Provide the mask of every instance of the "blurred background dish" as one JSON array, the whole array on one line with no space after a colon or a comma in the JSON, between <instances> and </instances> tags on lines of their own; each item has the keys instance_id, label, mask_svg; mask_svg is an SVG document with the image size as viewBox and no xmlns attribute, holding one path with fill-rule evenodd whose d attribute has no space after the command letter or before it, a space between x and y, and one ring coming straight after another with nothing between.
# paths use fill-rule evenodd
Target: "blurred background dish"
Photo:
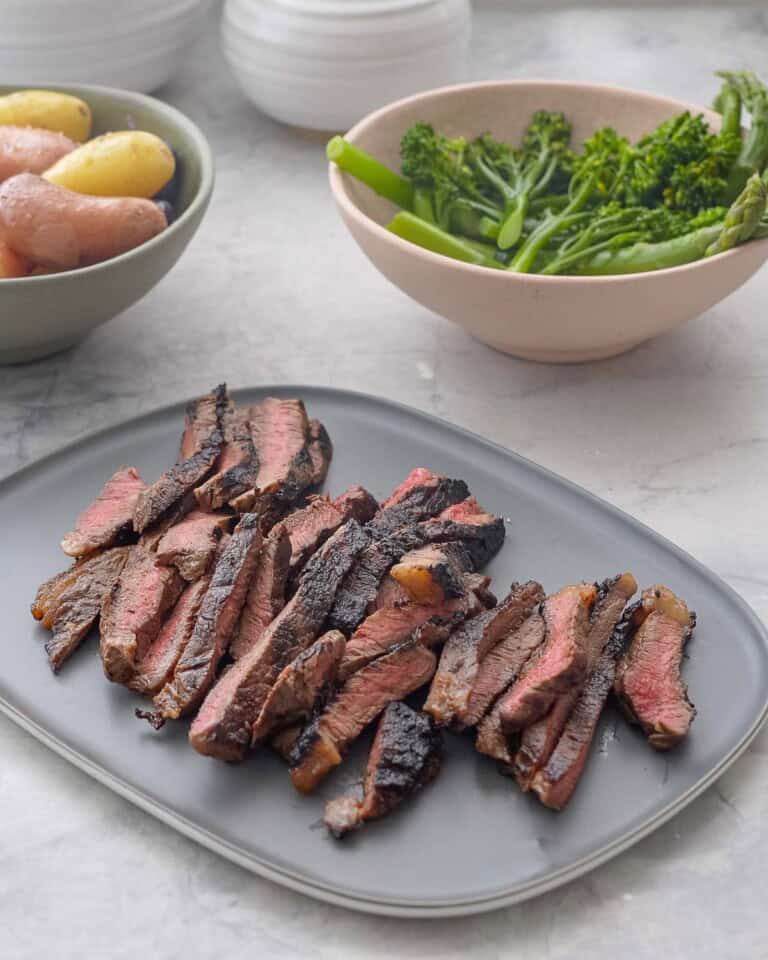
<instances>
[{"instance_id":1,"label":"blurred background dish","mask_svg":"<svg viewBox=\"0 0 768 960\"><path fill-rule=\"evenodd\" d=\"M304 128L328 131L346 130L367 113L391 101L431 87L460 82L466 75L471 13L470 0L226 0L222 21L223 50L246 96L264 112L281 122Z\"/></svg>"},{"instance_id":2,"label":"blurred background dish","mask_svg":"<svg viewBox=\"0 0 768 960\"><path fill-rule=\"evenodd\" d=\"M165 84L178 68L186 51L202 26L206 0L122 0L114 3L103 0L3 0L0 16L0 83L13 83L18 86L40 84L41 79L52 78L68 83L96 83L146 92L155 90Z\"/></svg>"},{"instance_id":3,"label":"blurred background dish","mask_svg":"<svg viewBox=\"0 0 768 960\"><path fill-rule=\"evenodd\" d=\"M60 273L0 280L0 363L15 363L41 358L72 346L98 326L118 314L149 292L177 261L200 224L212 193L214 173L211 149L198 127L179 111L155 99L140 94L98 86L48 85L52 89L78 96L90 106L93 118L93 135L132 127L156 134L173 149L177 161L174 200L175 218L163 232L128 252L96 264ZM18 88L0 85L0 97Z\"/></svg>"},{"instance_id":4,"label":"blurred background dish","mask_svg":"<svg viewBox=\"0 0 768 960\"><path fill-rule=\"evenodd\" d=\"M398 208L333 165L329 177L338 210L357 243L378 270L417 302L459 325L476 338L505 353L542 362L579 362L616 356L703 313L739 287L768 259L768 239L755 240L724 253L685 265L651 272L599 277L547 276L488 269L440 256L400 238L384 228ZM534 110L562 110L572 123L574 143L579 143L597 128L608 124L633 141L686 109L702 113L713 131L720 128L720 114L672 99L616 87L577 83L515 80L461 85L426 92L389 105L365 118L350 131L346 138L394 170L400 169L399 147L402 134L416 121L428 121L446 135L474 137L489 129L498 139L517 144Z\"/></svg>"}]
</instances>

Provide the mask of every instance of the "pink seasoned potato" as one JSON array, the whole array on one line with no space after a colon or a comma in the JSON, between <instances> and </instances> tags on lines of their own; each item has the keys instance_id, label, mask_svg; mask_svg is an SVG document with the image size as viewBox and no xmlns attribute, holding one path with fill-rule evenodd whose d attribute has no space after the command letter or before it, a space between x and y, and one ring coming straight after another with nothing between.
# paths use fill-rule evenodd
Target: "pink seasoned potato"
<instances>
[{"instance_id":1,"label":"pink seasoned potato","mask_svg":"<svg viewBox=\"0 0 768 960\"><path fill-rule=\"evenodd\" d=\"M0 182L20 173L26 172L41 174L79 145L59 132L29 127L9 126L0 126Z\"/></svg>"},{"instance_id":2,"label":"pink seasoned potato","mask_svg":"<svg viewBox=\"0 0 768 960\"><path fill-rule=\"evenodd\" d=\"M104 261L139 246L167 228L166 217L156 204L148 199L86 196L50 183L36 175L25 173L13 177L0 184L0 240L35 265L58 268L71 268Z\"/></svg>"},{"instance_id":3,"label":"pink seasoned potato","mask_svg":"<svg viewBox=\"0 0 768 960\"><path fill-rule=\"evenodd\" d=\"M7 245L0 241L0 279L8 279L22 277L28 275L29 271L29 264L14 251L10 249Z\"/></svg>"}]
</instances>

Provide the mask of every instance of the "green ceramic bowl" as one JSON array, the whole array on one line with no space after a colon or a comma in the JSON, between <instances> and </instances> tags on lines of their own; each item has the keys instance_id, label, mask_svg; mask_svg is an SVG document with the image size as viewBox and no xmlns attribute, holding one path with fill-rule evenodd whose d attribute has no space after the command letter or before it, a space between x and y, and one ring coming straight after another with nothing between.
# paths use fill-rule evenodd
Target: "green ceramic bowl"
<instances>
[{"instance_id":1,"label":"green ceramic bowl","mask_svg":"<svg viewBox=\"0 0 768 960\"><path fill-rule=\"evenodd\" d=\"M17 363L41 358L72 346L98 326L125 310L147 293L177 261L200 224L211 196L214 178L214 166L210 146L198 127L179 111L151 97L122 90L90 85L60 85L46 82L34 85L39 88L60 90L80 97L90 105L93 116L93 135L119 129L138 128L157 134L172 147L180 159L180 187L176 208L177 218L165 231L141 246L105 262L63 273L37 277L0 280L0 363ZM0 96L19 88L0 85Z\"/></svg>"}]
</instances>

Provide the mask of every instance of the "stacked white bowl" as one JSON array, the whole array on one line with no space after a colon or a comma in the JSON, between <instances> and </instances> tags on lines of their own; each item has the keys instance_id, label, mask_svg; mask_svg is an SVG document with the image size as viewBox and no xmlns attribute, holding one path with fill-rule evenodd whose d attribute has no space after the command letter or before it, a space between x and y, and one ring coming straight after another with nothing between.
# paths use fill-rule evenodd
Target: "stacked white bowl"
<instances>
[{"instance_id":1,"label":"stacked white bowl","mask_svg":"<svg viewBox=\"0 0 768 960\"><path fill-rule=\"evenodd\" d=\"M96 83L149 93L167 82L180 64L184 53L200 26L205 0L2 0L0 15L0 82L23 85L47 79L65 83Z\"/></svg>"},{"instance_id":2,"label":"stacked white bowl","mask_svg":"<svg viewBox=\"0 0 768 960\"><path fill-rule=\"evenodd\" d=\"M471 11L469 0L226 0L222 22L223 49L244 93L265 112L280 121L300 127L328 131L346 130L366 114L390 102L419 91L459 82L465 78Z\"/></svg>"}]
</instances>

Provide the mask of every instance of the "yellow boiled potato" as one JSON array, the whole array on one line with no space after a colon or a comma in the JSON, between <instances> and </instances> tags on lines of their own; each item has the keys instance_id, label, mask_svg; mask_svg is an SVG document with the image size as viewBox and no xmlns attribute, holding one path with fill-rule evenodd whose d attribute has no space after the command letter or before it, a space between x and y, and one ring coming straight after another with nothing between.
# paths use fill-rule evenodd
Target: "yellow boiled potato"
<instances>
[{"instance_id":1,"label":"yellow boiled potato","mask_svg":"<svg viewBox=\"0 0 768 960\"><path fill-rule=\"evenodd\" d=\"M152 197L172 178L175 168L175 161L172 151L158 136L142 131L119 131L105 134L87 142L62 158L42 175L47 181L80 193L98 196Z\"/></svg>"},{"instance_id":2,"label":"yellow boiled potato","mask_svg":"<svg viewBox=\"0 0 768 960\"><path fill-rule=\"evenodd\" d=\"M91 112L88 104L76 97L59 92L43 90L22 90L0 97L0 125L27 126L45 129L63 134L72 140L79 142L87 141L91 127Z\"/></svg>"}]
</instances>

